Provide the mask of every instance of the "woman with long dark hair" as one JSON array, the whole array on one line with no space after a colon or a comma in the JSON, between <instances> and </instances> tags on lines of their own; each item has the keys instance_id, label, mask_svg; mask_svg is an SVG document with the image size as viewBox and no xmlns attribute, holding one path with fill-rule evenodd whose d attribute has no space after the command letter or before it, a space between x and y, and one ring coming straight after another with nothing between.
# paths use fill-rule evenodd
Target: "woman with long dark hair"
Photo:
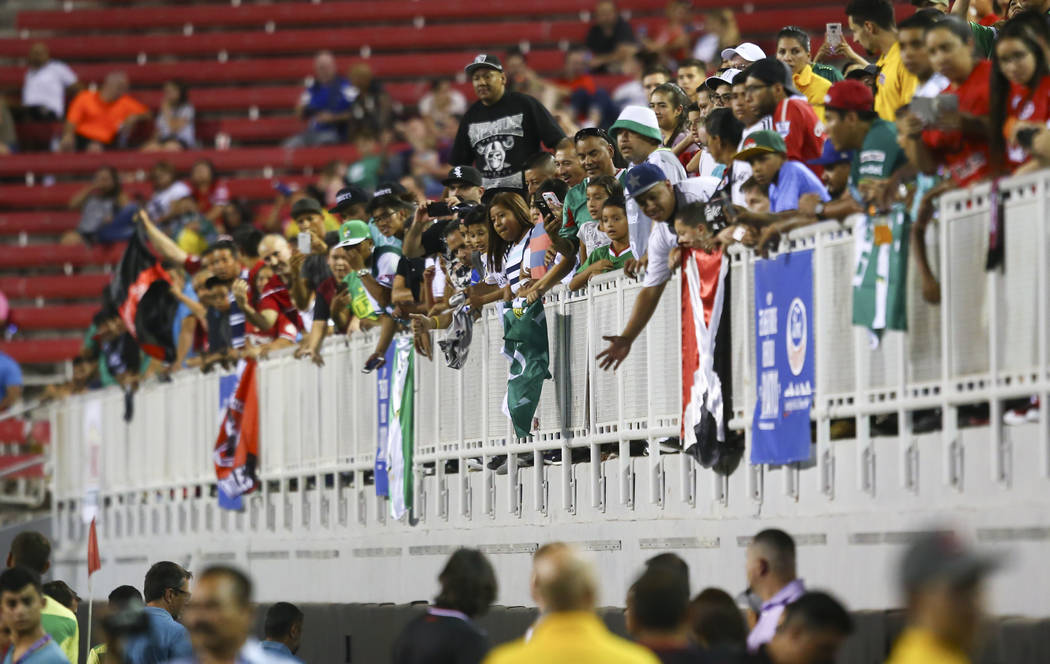
<instances>
[{"instance_id":1,"label":"woman with long dark hair","mask_svg":"<svg viewBox=\"0 0 1050 664\"><path fill-rule=\"evenodd\" d=\"M662 138L662 146L671 149L685 167L699 147L695 145L687 128L688 114L686 108L690 105L690 100L683 90L675 83L665 83L656 87L650 95L650 107L656 115Z\"/></svg>"},{"instance_id":2,"label":"woman with long dark hair","mask_svg":"<svg viewBox=\"0 0 1050 664\"><path fill-rule=\"evenodd\" d=\"M529 241L533 225L529 209L522 196L512 192L503 192L493 197L488 210L489 220L487 263L490 272L497 274L498 283L504 290L504 299L511 299L519 290L522 279L522 267L529 268Z\"/></svg>"},{"instance_id":3,"label":"woman with long dark hair","mask_svg":"<svg viewBox=\"0 0 1050 664\"><path fill-rule=\"evenodd\" d=\"M1032 161L1033 167L1039 167L1038 160L1032 160L1029 151L1035 134L1045 131L1046 123L1050 116L1050 70L1048 66L1045 40L1046 18L1035 12L1026 12L1003 24L992 55L992 70L989 93L991 123L989 141L993 166L998 173L1012 171ZM1044 29L1040 35L1039 21Z\"/></svg>"}]
</instances>

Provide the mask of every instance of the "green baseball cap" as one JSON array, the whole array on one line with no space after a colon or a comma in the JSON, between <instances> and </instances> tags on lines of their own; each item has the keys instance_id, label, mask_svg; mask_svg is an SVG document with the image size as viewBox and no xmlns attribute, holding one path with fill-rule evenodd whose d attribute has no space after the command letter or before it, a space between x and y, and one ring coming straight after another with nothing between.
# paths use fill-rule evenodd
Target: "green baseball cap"
<instances>
[{"instance_id":1,"label":"green baseball cap","mask_svg":"<svg viewBox=\"0 0 1050 664\"><path fill-rule=\"evenodd\" d=\"M354 246L371 237L370 230L368 224L360 220L349 220L342 224L339 231L339 242L335 248Z\"/></svg>"},{"instance_id":2,"label":"green baseball cap","mask_svg":"<svg viewBox=\"0 0 1050 664\"><path fill-rule=\"evenodd\" d=\"M745 160L763 153L775 153L786 154L787 150L784 140L778 132L770 130L759 130L748 135L741 146L741 150L732 158L735 160Z\"/></svg>"}]
</instances>

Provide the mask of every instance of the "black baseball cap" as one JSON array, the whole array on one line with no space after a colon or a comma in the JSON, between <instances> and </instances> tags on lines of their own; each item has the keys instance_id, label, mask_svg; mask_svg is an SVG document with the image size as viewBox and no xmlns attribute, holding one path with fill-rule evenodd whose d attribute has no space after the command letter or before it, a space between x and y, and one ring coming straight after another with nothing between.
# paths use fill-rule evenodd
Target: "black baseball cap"
<instances>
[{"instance_id":1,"label":"black baseball cap","mask_svg":"<svg viewBox=\"0 0 1050 664\"><path fill-rule=\"evenodd\" d=\"M367 208L370 213L381 207L405 207L408 205L401 198L407 191L404 186L397 182L386 182L380 184L375 191L372 199L369 203Z\"/></svg>"},{"instance_id":2,"label":"black baseball cap","mask_svg":"<svg viewBox=\"0 0 1050 664\"><path fill-rule=\"evenodd\" d=\"M902 560L900 568L900 581L905 591L911 593L922 589L935 582L947 582L957 587L977 581L1001 565L1000 559L978 554L969 549L953 531L934 531L919 534L912 542Z\"/></svg>"},{"instance_id":3,"label":"black baseball cap","mask_svg":"<svg viewBox=\"0 0 1050 664\"><path fill-rule=\"evenodd\" d=\"M446 187L458 183L465 183L474 186L483 186L483 181L481 173L476 168L469 166L456 166L449 170L448 176L440 183Z\"/></svg>"},{"instance_id":4,"label":"black baseball cap","mask_svg":"<svg viewBox=\"0 0 1050 664\"><path fill-rule=\"evenodd\" d=\"M339 213L354 205L363 204L367 204L371 199L364 190L355 186L349 186L339 190L336 196L336 203L329 211L334 214Z\"/></svg>"},{"instance_id":5,"label":"black baseball cap","mask_svg":"<svg viewBox=\"0 0 1050 664\"><path fill-rule=\"evenodd\" d=\"M319 202L310 196L304 196L298 200L292 205L291 212L292 220L297 219L300 215L313 213L322 214L323 210Z\"/></svg>"},{"instance_id":6,"label":"black baseball cap","mask_svg":"<svg viewBox=\"0 0 1050 664\"><path fill-rule=\"evenodd\" d=\"M783 85L788 95L796 95L800 94L794 86L791 70L784 64L775 58L766 58L755 61L745 72L747 76L756 78L770 85L778 83Z\"/></svg>"},{"instance_id":7,"label":"black baseball cap","mask_svg":"<svg viewBox=\"0 0 1050 664\"><path fill-rule=\"evenodd\" d=\"M474 71L481 68L489 68L499 72L504 72L503 67L499 58L493 55L485 54L479 54L473 61L465 67L465 71L468 76L473 74Z\"/></svg>"}]
</instances>

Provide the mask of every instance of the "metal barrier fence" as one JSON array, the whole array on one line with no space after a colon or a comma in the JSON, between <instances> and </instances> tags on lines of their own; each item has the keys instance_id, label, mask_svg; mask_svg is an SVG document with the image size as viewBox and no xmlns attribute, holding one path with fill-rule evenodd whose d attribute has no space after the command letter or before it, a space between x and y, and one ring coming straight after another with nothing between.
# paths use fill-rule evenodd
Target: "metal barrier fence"
<instances>
[{"instance_id":1,"label":"metal barrier fence","mask_svg":"<svg viewBox=\"0 0 1050 664\"><path fill-rule=\"evenodd\" d=\"M615 373L599 371L593 358L604 345L600 337L621 331L641 284L620 275L604 275L581 292L554 291L545 299L553 379L545 383L533 437L517 440L502 409L508 362L501 356L502 324L495 308L487 310L476 326L468 362L459 372L445 367L435 343L435 361L417 358L415 519L467 529L474 524L595 524L668 518L753 519L760 514L785 518L864 517L891 529L899 509L955 511L987 516L986 525L1002 522L992 511L1022 502L1037 509L1012 513L1045 523L1050 437L1045 407L1037 424L1011 433L1000 426L1003 398L1037 395L1048 404L1047 208L1050 172L1001 181L1005 202L1005 271L984 272L990 201L988 184L944 195L939 222L931 226L931 250L941 282L941 305L924 303L912 269L908 291L908 333L887 332L874 350L867 331L851 325L855 249L850 223L827 222L794 233L781 250L812 249L816 379L814 409L816 437L811 463L774 467L743 463L729 478L701 468L685 455L658 454L657 439L678 435L681 400L680 282L677 274L625 364ZM73 543L82 539L81 507L92 484L98 484L102 537L132 545L143 536L250 534L307 537L321 531L390 534L385 500L376 500L369 476L376 455L376 377L360 371L375 342L366 334L327 342L323 369L285 354L259 364L262 490L249 498L244 514L217 510L211 453L218 427L218 376L182 371L172 383L147 386L135 396L135 417L125 425L123 394L113 390L71 399L53 412L55 528ZM755 402L753 253L732 252L733 426L748 431ZM955 419L960 405L991 401L991 427L961 430ZM941 408L944 429L923 439L910 431L913 410ZM900 431L894 438L873 436L867 415L897 413ZM467 461L509 454L509 473L466 472ZM856 417L856 440L831 442L831 421ZM583 449L581 463L543 467L543 451L560 450L567 461L573 449ZM102 471L90 478L85 459L100 454ZM646 441L650 454L631 458L631 441ZM605 460L600 445L619 444L619 458ZM534 468L518 468L517 455L532 453ZM387 556L387 549L362 549L361 556ZM872 543L860 532L848 545Z\"/></svg>"}]
</instances>

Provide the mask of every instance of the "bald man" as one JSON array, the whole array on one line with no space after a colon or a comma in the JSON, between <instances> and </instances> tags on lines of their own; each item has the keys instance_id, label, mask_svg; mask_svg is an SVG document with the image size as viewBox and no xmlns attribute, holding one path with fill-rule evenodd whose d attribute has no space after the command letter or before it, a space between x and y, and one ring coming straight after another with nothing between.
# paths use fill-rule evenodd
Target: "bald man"
<instances>
[{"instance_id":1,"label":"bald man","mask_svg":"<svg viewBox=\"0 0 1050 664\"><path fill-rule=\"evenodd\" d=\"M611 634L595 612L597 597L597 580L593 566L574 547L563 545L551 549L534 560L532 587L544 617L535 625L530 641L520 640L494 650L484 661L488 664L522 664L536 662L548 664L656 664L660 662L649 650Z\"/></svg>"},{"instance_id":2,"label":"bald man","mask_svg":"<svg viewBox=\"0 0 1050 664\"><path fill-rule=\"evenodd\" d=\"M295 109L296 115L307 122L307 130L285 141L285 147L297 148L337 143L344 141L351 116L351 106L358 93L346 78L338 75L336 60L330 51L320 51L315 58L313 77L302 93Z\"/></svg>"},{"instance_id":3,"label":"bald man","mask_svg":"<svg viewBox=\"0 0 1050 664\"><path fill-rule=\"evenodd\" d=\"M790 535L780 529L766 529L755 535L747 550L746 573L750 589L762 600L761 613L747 640L748 650L753 653L773 638L785 607L806 593L803 581L797 578L795 542Z\"/></svg>"},{"instance_id":4,"label":"bald man","mask_svg":"<svg viewBox=\"0 0 1050 664\"><path fill-rule=\"evenodd\" d=\"M289 345L295 341L298 333L303 332L304 323L292 300L291 291L302 286L301 272L297 269L302 263L298 256L293 257L291 244L281 235L271 234L264 237L258 246L261 262L251 271L250 280L257 282L259 273L268 270L273 274L263 285L240 279L234 282L232 291L238 305L244 312L246 318L272 343L281 342L272 348ZM252 285L256 289L253 294Z\"/></svg>"}]
</instances>

